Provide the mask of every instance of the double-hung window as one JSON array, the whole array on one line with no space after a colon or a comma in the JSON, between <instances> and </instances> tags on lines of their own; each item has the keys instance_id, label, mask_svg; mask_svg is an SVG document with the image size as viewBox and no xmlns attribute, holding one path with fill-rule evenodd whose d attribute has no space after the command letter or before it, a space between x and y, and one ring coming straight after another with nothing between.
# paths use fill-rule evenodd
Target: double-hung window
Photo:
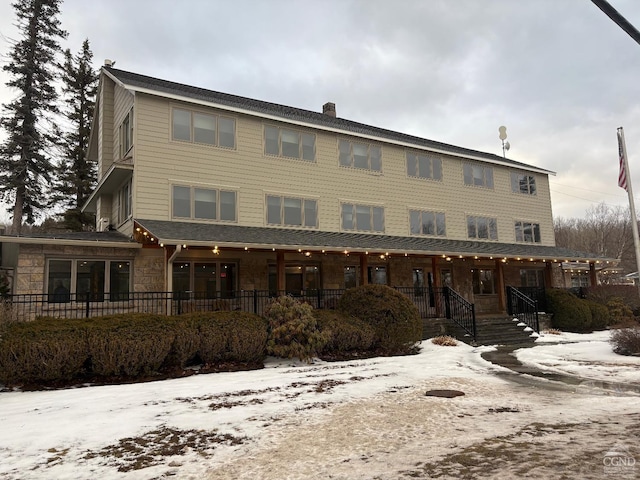
<instances>
[{"instance_id":1,"label":"double-hung window","mask_svg":"<svg viewBox=\"0 0 640 480\"><path fill-rule=\"evenodd\" d=\"M441 158L431 155L420 154L412 152L406 152L406 156L407 176L442 181L442 162Z\"/></svg>"},{"instance_id":2,"label":"double-hung window","mask_svg":"<svg viewBox=\"0 0 640 480\"><path fill-rule=\"evenodd\" d=\"M125 158L127 154L133 145L133 108L131 108L123 120L119 128L120 146L120 158Z\"/></svg>"},{"instance_id":3,"label":"double-hung window","mask_svg":"<svg viewBox=\"0 0 640 480\"><path fill-rule=\"evenodd\" d=\"M497 227L497 221L495 218L476 216L467 216L467 222L468 238L498 240Z\"/></svg>"},{"instance_id":4,"label":"double-hung window","mask_svg":"<svg viewBox=\"0 0 640 480\"><path fill-rule=\"evenodd\" d=\"M534 195L536 194L536 181L535 176L522 173L515 172L511 172L511 184L512 192L515 193Z\"/></svg>"},{"instance_id":5,"label":"double-hung window","mask_svg":"<svg viewBox=\"0 0 640 480\"><path fill-rule=\"evenodd\" d=\"M185 186L175 185L172 188L172 218L179 218L209 220L236 221L236 206L237 200L235 191Z\"/></svg>"},{"instance_id":6,"label":"double-hung window","mask_svg":"<svg viewBox=\"0 0 640 480\"><path fill-rule=\"evenodd\" d=\"M172 108L172 139L181 141L227 148L235 148L235 119L215 114L210 114L178 108Z\"/></svg>"},{"instance_id":7,"label":"double-hung window","mask_svg":"<svg viewBox=\"0 0 640 480\"><path fill-rule=\"evenodd\" d=\"M342 230L348 230L378 232L384 232L384 208L378 206L362 205L356 204L344 203L341 206L342 222Z\"/></svg>"},{"instance_id":8,"label":"double-hung window","mask_svg":"<svg viewBox=\"0 0 640 480\"><path fill-rule=\"evenodd\" d=\"M267 212L267 223L272 225L295 226L317 228L317 201L312 199L268 195L266 196Z\"/></svg>"},{"instance_id":9,"label":"double-hung window","mask_svg":"<svg viewBox=\"0 0 640 480\"><path fill-rule=\"evenodd\" d=\"M410 210L410 231L411 235L423 235L446 236L445 219L445 214L440 212L414 210Z\"/></svg>"},{"instance_id":10,"label":"double-hung window","mask_svg":"<svg viewBox=\"0 0 640 480\"><path fill-rule=\"evenodd\" d=\"M339 139L339 162L341 166L368 170L373 171L380 172L382 168L382 152L380 146L355 142L343 139Z\"/></svg>"},{"instance_id":11,"label":"double-hung window","mask_svg":"<svg viewBox=\"0 0 640 480\"><path fill-rule=\"evenodd\" d=\"M132 213L132 196L131 187L132 183L129 179L120 189L118 192L118 223L122 223L131 217Z\"/></svg>"},{"instance_id":12,"label":"double-hung window","mask_svg":"<svg viewBox=\"0 0 640 480\"><path fill-rule=\"evenodd\" d=\"M463 168L464 183L467 185L492 189L494 187L493 176L493 168L488 166L471 163L464 163Z\"/></svg>"},{"instance_id":13,"label":"double-hung window","mask_svg":"<svg viewBox=\"0 0 640 480\"><path fill-rule=\"evenodd\" d=\"M524 221L515 221L515 237L517 242L537 243L541 243L540 229L540 225L537 223L528 222Z\"/></svg>"},{"instance_id":14,"label":"double-hung window","mask_svg":"<svg viewBox=\"0 0 640 480\"><path fill-rule=\"evenodd\" d=\"M315 160L315 142L316 138L314 134L306 133L274 126L264 125L264 153L268 155L273 155L304 160L314 162Z\"/></svg>"}]
</instances>

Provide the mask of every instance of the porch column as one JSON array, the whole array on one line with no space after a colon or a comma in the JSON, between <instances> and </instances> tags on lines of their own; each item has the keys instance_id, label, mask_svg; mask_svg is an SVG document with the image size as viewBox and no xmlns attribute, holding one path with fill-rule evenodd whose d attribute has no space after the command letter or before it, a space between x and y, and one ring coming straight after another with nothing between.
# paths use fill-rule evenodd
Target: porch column
<instances>
[{"instance_id":1,"label":"porch column","mask_svg":"<svg viewBox=\"0 0 640 480\"><path fill-rule=\"evenodd\" d=\"M438 258L434 256L431 258L432 280L432 285L436 292L438 292L442 285L441 278L440 270L438 266ZM439 293L434 293L435 307L436 313L436 317L443 317L443 307Z\"/></svg>"},{"instance_id":2,"label":"porch column","mask_svg":"<svg viewBox=\"0 0 640 480\"><path fill-rule=\"evenodd\" d=\"M276 267L277 271L277 288L278 294L285 290L286 286L285 267L285 261L284 259L285 255L283 251L276 251L277 263Z\"/></svg>"},{"instance_id":3,"label":"porch column","mask_svg":"<svg viewBox=\"0 0 640 480\"><path fill-rule=\"evenodd\" d=\"M553 262L547 261L545 264L544 276L545 288L554 288L553 273Z\"/></svg>"},{"instance_id":4,"label":"porch column","mask_svg":"<svg viewBox=\"0 0 640 480\"><path fill-rule=\"evenodd\" d=\"M591 262L590 261L589 266L590 286L597 286L597 276L595 267L595 263Z\"/></svg>"},{"instance_id":5,"label":"porch column","mask_svg":"<svg viewBox=\"0 0 640 480\"><path fill-rule=\"evenodd\" d=\"M506 290L504 278L504 263L500 260L495 260L496 270L496 285L498 296L498 306L501 311L506 311Z\"/></svg>"},{"instance_id":6,"label":"porch column","mask_svg":"<svg viewBox=\"0 0 640 480\"><path fill-rule=\"evenodd\" d=\"M368 257L365 253L361 253L360 256L360 285L366 285L368 282Z\"/></svg>"}]
</instances>

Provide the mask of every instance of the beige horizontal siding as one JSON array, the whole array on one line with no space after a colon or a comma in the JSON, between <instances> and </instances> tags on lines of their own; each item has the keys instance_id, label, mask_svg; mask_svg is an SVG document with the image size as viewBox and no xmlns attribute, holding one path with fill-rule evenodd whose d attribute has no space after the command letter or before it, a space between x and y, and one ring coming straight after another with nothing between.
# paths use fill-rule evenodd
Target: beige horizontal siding
<instances>
[{"instance_id":1,"label":"beige horizontal siding","mask_svg":"<svg viewBox=\"0 0 640 480\"><path fill-rule=\"evenodd\" d=\"M190 107L155 97L139 94L136 99L135 215L140 218L170 219L170 183L237 189L238 193L238 225L265 226L265 193L318 199L319 226L322 230L340 231L340 201L385 206L385 234L405 236L409 234L409 208L445 212L448 239L467 239L466 216L470 214L497 218L499 241L515 241L514 220L533 221L540 224L543 244L554 245L548 177L536 173L537 195L532 196L511 193L510 168L493 165L494 189L464 186L461 159L443 155L443 181L434 181L407 177L404 147L382 144L383 171L379 173L338 166L338 138L349 138L325 132L316 132L316 163L267 155L263 154L263 122L253 117L236 115L236 150L172 141L170 137L170 106Z\"/></svg>"}]
</instances>

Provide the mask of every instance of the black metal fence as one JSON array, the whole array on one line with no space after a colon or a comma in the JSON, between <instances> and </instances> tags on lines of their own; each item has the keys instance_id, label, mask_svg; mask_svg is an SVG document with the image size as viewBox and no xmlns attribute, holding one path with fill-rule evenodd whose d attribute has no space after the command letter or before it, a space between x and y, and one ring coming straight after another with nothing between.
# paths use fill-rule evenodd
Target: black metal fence
<instances>
[{"instance_id":1,"label":"black metal fence","mask_svg":"<svg viewBox=\"0 0 640 480\"><path fill-rule=\"evenodd\" d=\"M145 313L170 315L201 311L245 311L262 315L269 301L280 295L290 295L309 304L317 309L335 309L345 289L318 289L295 292L260 290L231 291L214 294L203 292L127 292L90 294L26 294L9 296L3 303L3 316L18 320L29 320L38 317L71 318L81 318L126 313ZM475 338L475 307L450 288L406 287L394 287L399 291L409 297L417 307L422 318L448 318L461 326L464 330Z\"/></svg>"}]
</instances>

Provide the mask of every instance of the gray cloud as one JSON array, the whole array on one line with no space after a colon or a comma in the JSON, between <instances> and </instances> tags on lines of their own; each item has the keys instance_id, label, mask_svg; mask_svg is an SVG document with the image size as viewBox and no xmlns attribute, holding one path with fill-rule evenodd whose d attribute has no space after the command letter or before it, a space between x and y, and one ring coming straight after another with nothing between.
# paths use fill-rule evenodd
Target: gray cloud
<instances>
[{"instance_id":1,"label":"gray cloud","mask_svg":"<svg viewBox=\"0 0 640 480\"><path fill-rule=\"evenodd\" d=\"M98 67L106 57L116 60L118 68L259 99L315 110L328 100L337 103L338 116L501 155L497 126L507 124L512 158L558 172L552 179L552 197L556 216L581 216L592 203L626 204L625 192L617 187L617 151L615 128L625 126L632 173L640 179L640 60L640 47L588 0L407 0L392 2L385 0L255 0L178 2L166 0L68 0L63 4L61 21L71 35L64 45L76 52L85 36L90 39ZM640 3L633 0L611 0L612 4L635 25L640 28ZM8 37L13 13L9 5L0 5L0 33ZM1 86L0 101L6 102L10 94ZM0 40L0 52L7 52L8 45Z\"/></svg>"}]
</instances>

